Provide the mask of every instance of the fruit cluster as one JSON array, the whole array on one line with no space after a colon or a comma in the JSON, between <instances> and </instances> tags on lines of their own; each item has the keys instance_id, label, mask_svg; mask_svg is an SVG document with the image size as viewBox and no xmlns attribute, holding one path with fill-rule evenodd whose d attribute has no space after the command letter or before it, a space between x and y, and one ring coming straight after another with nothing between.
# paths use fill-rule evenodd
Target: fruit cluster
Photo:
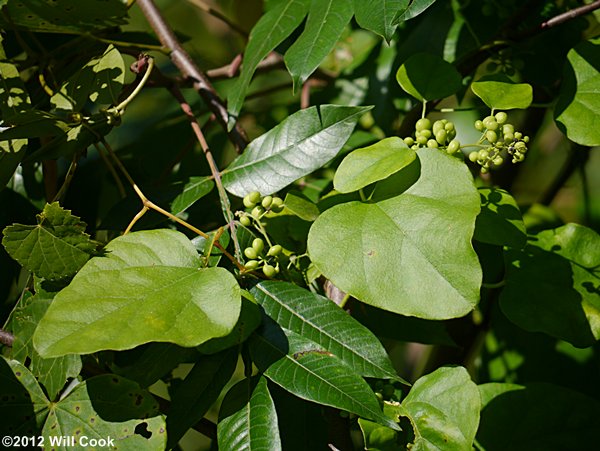
<instances>
[{"instance_id":1,"label":"fruit cluster","mask_svg":"<svg viewBox=\"0 0 600 451\"><path fill-rule=\"evenodd\" d=\"M456 138L456 132L454 124L446 119L438 120L432 123L428 118L421 118L416 122L415 129L415 137L407 137L403 140L411 149L416 150L421 147L438 148L444 150L449 154L454 154L460 150L461 144Z\"/></svg>"},{"instance_id":2,"label":"fruit cluster","mask_svg":"<svg viewBox=\"0 0 600 451\"><path fill-rule=\"evenodd\" d=\"M483 133L477 144L483 148L469 153L469 160L478 163L481 167L481 172L486 173L492 167L498 167L503 164L507 155L512 156L512 163L520 162L524 160L524 156L527 151L528 136L523 136L522 132L516 132L513 125L507 122L508 117L505 112L499 112L494 115L490 115L481 120L477 120L474 125L476 129Z\"/></svg>"},{"instance_id":3,"label":"fruit cluster","mask_svg":"<svg viewBox=\"0 0 600 451\"><path fill-rule=\"evenodd\" d=\"M279 257L283 250L281 245L271 243L261 220L268 212L279 213L283 210L284 204L281 198L268 195L263 197L258 191L250 193L244 197L243 204L251 212L243 211L237 212L241 224L246 227L253 226L266 239L259 238L255 238L250 246L244 249L244 256L250 260L247 260L244 266L248 271L253 271L261 269L265 276L270 278L275 276L280 272ZM265 250L265 239L269 248Z\"/></svg>"}]
</instances>

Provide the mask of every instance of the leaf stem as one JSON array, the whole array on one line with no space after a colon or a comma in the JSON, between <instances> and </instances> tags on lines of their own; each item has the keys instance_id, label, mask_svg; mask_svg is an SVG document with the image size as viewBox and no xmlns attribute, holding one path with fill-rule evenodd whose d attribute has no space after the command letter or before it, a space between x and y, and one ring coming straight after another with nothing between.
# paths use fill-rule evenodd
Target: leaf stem
<instances>
[{"instance_id":1,"label":"leaf stem","mask_svg":"<svg viewBox=\"0 0 600 451\"><path fill-rule=\"evenodd\" d=\"M154 59L150 57L147 58L148 65L140 82L127 98L114 108L109 109L109 112L115 112L119 115L121 115L129 104L141 91L145 84L149 78L153 68L154 68Z\"/></svg>"}]
</instances>

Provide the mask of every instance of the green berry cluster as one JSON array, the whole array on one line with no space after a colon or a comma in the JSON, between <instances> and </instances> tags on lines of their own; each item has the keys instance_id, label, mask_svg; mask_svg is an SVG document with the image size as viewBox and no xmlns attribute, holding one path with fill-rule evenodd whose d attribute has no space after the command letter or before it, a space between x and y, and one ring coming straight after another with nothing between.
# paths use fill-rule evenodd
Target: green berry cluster
<instances>
[{"instance_id":1,"label":"green berry cluster","mask_svg":"<svg viewBox=\"0 0 600 451\"><path fill-rule=\"evenodd\" d=\"M446 119L438 120L432 123L428 118L420 118L415 125L415 137L407 137L403 140L411 149L416 150L422 147L437 148L444 150L449 154L454 154L460 150L461 144L456 138L456 132L454 124Z\"/></svg>"},{"instance_id":2,"label":"green berry cluster","mask_svg":"<svg viewBox=\"0 0 600 451\"><path fill-rule=\"evenodd\" d=\"M263 197L257 190L250 193L243 198L243 204L249 211L240 211L236 212L240 222L243 226L248 227L253 226L266 240L269 249L265 248L265 241L261 238L255 238L250 246L244 249L244 256L249 259L244 266L246 270L251 271L261 269L265 276L271 278L276 276L280 272L279 257L283 250L282 246L278 244L271 244L266 232L264 225L260 220L268 213L279 213L283 211L284 205L283 200L276 196L272 196L268 195Z\"/></svg>"},{"instance_id":3,"label":"green berry cluster","mask_svg":"<svg viewBox=\"0 0 600 451\"><path fill-rule=\"evenodd\" d=\"M469 160L478 163L481 167L481 172L486 173L492 167L500 167L504 162L508 154L512 157L512 163L520 162L524 160L524 156L527 151L528 136L524 136L521 132L515 131L514 125L507 123L508 117L505 112L499 112L494 115L490 115L481 120L477 120L474 125L476 129L483 133L478 143L482 148L469 154Z\"/></svg>"},{"instance_id":4,"label":"green berry cluster","mask_svg":"<svg viewBox=\"0 0 600 451\"><path fill-rule=\"evenodd\" d=\"M265 254L265 243L263 239L259 238L255 238L253 241L251 246L244 249L244 255L249 259L244 265L247 270L252 271L262 268L262 271L264 275L270 278L276 276L279 272L279 267L278 256L283 250L281 245L276 244L269 247Z\"/></svg>"},{"instance_id":5,"label":"green berry cluster","mask_svg":"<svg viewBox=\"0 0 600 451\"><path fill-rule=\"evenodd\" d=\"M253 219L259 221L267 212L280 213L283 209L283 200L278 197L269 196L262 197L258 190L250 193L243 198L243 203L246 208L251 210L250 213L244 212L238 212L241 224L247 227L251 225Z\"/></svg>"}]
</instances>

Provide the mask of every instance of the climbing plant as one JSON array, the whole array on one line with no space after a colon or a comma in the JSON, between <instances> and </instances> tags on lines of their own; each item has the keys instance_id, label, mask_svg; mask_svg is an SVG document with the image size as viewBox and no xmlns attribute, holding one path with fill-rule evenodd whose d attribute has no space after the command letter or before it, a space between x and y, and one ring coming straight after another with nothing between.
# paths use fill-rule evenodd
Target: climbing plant
<instances>
[{"instance_id":1,"label":"climbing plant","mask_svg":"<svg viewBox=\"0 0 600 451\"><path fill-rule=\"evenodd\" d=\"M116 449L331 450L581 450L596 447L600 420L600 207L600 33L598 1L272 0L174 1L132 0L0 0L0 228L3 232L0 253L0 428L3 446L72 449L89 445Z\"/></svg>"}]
</instances>

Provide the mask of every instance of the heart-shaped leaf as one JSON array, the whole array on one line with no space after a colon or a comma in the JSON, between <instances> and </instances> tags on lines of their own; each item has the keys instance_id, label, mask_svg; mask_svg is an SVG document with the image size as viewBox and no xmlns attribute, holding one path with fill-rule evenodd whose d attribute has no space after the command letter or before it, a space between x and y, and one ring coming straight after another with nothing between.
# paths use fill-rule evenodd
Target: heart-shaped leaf
<instances>
[{"instance_id":1,"label":"heart-shaped leaf","mask_svg":"<svg viewBox=\"0 0 600 451\"><path fill-rule=\"evenodd\" d=\"M480 207L480 200L467 167L461 162L434 149L425 148L418 152L421 168L421 175L417 182L400 195L374 203L351 202L335 206L321 214L311 228L308 239L308 251L315 266L340 289L371 305L408 316L415 316L427 319L445 319L467 315L478 302L482 274L478 259L471 244L475 221Z\"/></svg>"},{"instance_id":2,"label":"heart-shaped leaf","mask_svg":"<svg viewBox=\"0 0 600 451\"><path fill-rule=\"evenodd\" d=\"M226 189L237 196L242 197L253 191L258 191L263 195L272 194L317 169L335 157L350 136L360 116L371 108L367 107L353 107L328 105L311 107L300 111L290 116L278 125L249 144L244 153L235 160L223 171L222 180Z\"/></svg>"},{"instance_id":3,"label":"heart-shaped leaf","mask_svg":"<svg viewBox=\"0 0 600 451\"><path fill-rule=\"evenodd\" d=\"M233 329L240 312L240 289L233 275L223 268L201 268L200 259L194 247L185 235L171 230L154 230L133 233L117 238L106 246L106 256L94 258L87 263L68 286L58 293L41 321L34 335L34 346L44 358L74 353L84 354L106 349L124 350L152 341L163 341L189 347L198 345L212 338L226 335Z\"/></svg>"},{"instance_id":4,"label":"heart-shaped leaf","mask_svg":"<svg viewBox=\"0 0 600 451\"><path fill-rule=\"evenodd\" d=\"M384 179L406 167L416 159L416 153L407 147L403 140L397 137L390 137L364 148L356 149L344 158L337 170L334 177L334 187L338 192L347 193L356 191L374 182Z\"/></svg>"},{"instance_id":5,"label":"heart-shaped leaf","mask_svg":"<svg viewBox=\"0 0 600 451\"><path fill-rule=\"evenodd\" d=\"M533 93L532 86L526 83L513 83L507 76L501 76L496 75L483 78L471 84L471 88L476 95L489 107L493 109L505 110L518 109L527 109L533 100Z\"/></svg>"},{"instance_id":6,"label":"heart-shaped leaf","mask_svg":"<svg viewBox=\"0 0 600 451\"><path fill-rule=\"evenodd\" d=\"M417 99L421 101L428 101L445 98L457 92L461 87L461 82L462 78L454 66L436 55L427 53L418 53L407 59L398 70L396 78L403 90Z\"/></svg>"}]
</instances>

